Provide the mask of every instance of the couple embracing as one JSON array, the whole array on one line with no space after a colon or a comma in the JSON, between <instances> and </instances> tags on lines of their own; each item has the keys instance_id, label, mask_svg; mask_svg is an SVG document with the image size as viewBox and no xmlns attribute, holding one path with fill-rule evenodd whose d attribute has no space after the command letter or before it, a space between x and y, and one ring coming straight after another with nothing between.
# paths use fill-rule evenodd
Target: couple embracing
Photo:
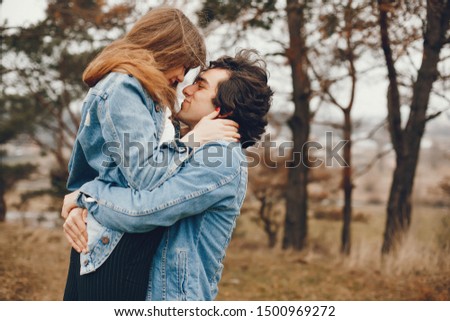
<instances>
[{"instance_id":1,"label":"couple embracing","mask_svg":"<svg viewBox=\"0 0 450 321\"><path fill-rule=\"evenodd\" d=\"M151 10L139 20L125 36L106 47L86 68L82 79L91 87L83 102L82 117L69 165L68 188L73 191L65 197L61 215L65 218L64 233L72 247L64 300L212 300L216 297L223 267L222 263L245 196L247 185L246 148L255 144L264 132L273 93L269 85L264 63L254 50L241 50L235 57L223 56L206 65L206 49L203 37L190 20L179 10L171 7L159 7ZM194 82L183 89L184 99L179 109L176 105L176 86L183 81L188 71L198 67L200 71Z\"/></svg>"}]
</instances>

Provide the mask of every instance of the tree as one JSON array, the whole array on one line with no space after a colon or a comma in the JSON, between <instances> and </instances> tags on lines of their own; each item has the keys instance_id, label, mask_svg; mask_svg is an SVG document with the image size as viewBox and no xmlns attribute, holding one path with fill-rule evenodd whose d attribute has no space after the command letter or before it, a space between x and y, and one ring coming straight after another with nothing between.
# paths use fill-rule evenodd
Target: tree
<instances>
[{"instance_id":1,"label":"tree","mask_svg":"<svg viewBox=\"0 0 450 321\"><path fill-rule=\"evenodd\" d=\"M290 169L288 180L286 198L286 216L284 229L283 246L285 249L291 247L298 250L302 249L305 245L308 229L307 219L308 207L308 193L307 189L309 168L308 165L308 149L307 144L310 132L310 105L311 93L310 80L308 72L309 66L307 55L305 22L306 18L306 2L299 3L298 1L288 0L286 7L287 20L289 33L289 47L285 53L292 69L294 113L288 123L293 133L293 155L300 155L300 160L295 160Z\"/></svg>"},{"instance_id":2,"label":"tree","mask_svg":"<svg viewBox=\"0 0 450 321\"><path fill-rule=\"evenodd\" d=\"M81 102L88 88L80 79L85 67L104 45L121 35L124 31L133 8L133 3L129 2L110 6L103 0L48 0L45 19L32 25L24 27L14 27L2 26L2 65L1 70L2 78L0 104L4 106L9 126L2 128L2 136L12 136L13 129L27 136L35 143L39 145L43 153L50 153L56 162L51 172L52 189L48 191L60 200L66 192L67 168L69 154L78 129L80 119L79 114Z\"/></svg>"},{"instance_id":3,"label":"tree","mask_svg":"<svg viewBox=\"0 0 450 321\"><path fill-rule=\"evenodd\" d=\"M243 37L243 33L251 28L269 30L274 26L275 19L281 18L287 24L289 36L289 44L282 43L276 39L271 40L282 47L282 51L270 54L283 56L287 61L290 67L292 75L292 100L295 106L293 115L288 122L293 134L292 160L289 165L288 183L286 189L286 215L284 227L283 248L293 248L300 251L306 243L308 229L307 224L308 195L307 191L308 175L308 141L310 129L311 114L310 109L310 100L312 96L309 71L306 25L312 10L312 4L308 2L301 2L288 0L284 9L284 13L277 8L275 0L257 1L232 1L204 0L199 14L201 25L205 28L214 21L231 24L235 23L239 25L236 34L236 38Z\"/></svg>"},{"instance_id":4,"label":"tree","mask_svg":"<svg viewBox=\"0 0 450 321\"><path fill-rule=\"evenodd\" d=\"M399 15L419 16L423 5L422 1L417 1L413 3L392 3L392 1L378 0L379 22L381 37L381 44L385 59L388 73L389 85L387 96L388 100L388 118L390 135L396 158L396 163L387 206L387 217L382 250L383 254L389 253L394 249L410 226L411 221L412 195L415 174L418 161L421 141L427 121L439 115L439 112L431 115L427 115L428 106L433 84L439 77L438 65L442 48L450 42L448 36L450 13L450 0L427 0L425 17L423 23L423 44L422 61L412 88L412 95L410 103L410 110L406 125L402 128L400 83L395 58L395 53L393 49L391 21ZM405 32L400 36L406 38Z\"/></svg>"},{"instance_id":5,"label":"tree","mask_svg":"<svg viewBox=\"0 0 450 321\"><path fill-rule=\"evenodd\" d=\"M335 122L326 124L342 131L342 137L345 144L343 148L342 163L338 164L342 167L342 181L341 186L344 196L342 212L343 222L341 237L341 253L350 254L351 242L352 196L353 188L352 143L353 123L351 115L355 102L355 96L358 79L365 73L379 66L373 66L364 70L359 70L356 66L359 60L364 57L364 53L369 49L373 48L374 30L377 21L373 19L372 8L368 2L356 2L349 0L344 2L340 1L331 2L329 6L323 6L319 21L320 21L321 40L325 45L315 48L315 55L320 56L323 63L318 66L311 64L311 68L319 85L323 101L338 108L343 113L343 124ZM347 90L345 102L343 102L343 87Z\"/></svg>"},{"instance_id":6,"label":"tree","mask_svg":"<svg viewBox=\"0 0 450 321\"><path fill-rule=\"evenodd\" d=\"M252 160L249 165L252 169L249 172L249 187L252 190L253 194L260 203L257 222L261 225L268 238L268 245L271 249L276 245L280 228L283 222L283 217L282 212L279 208L283 200L282 195L285 191L287 179L286 157L280 157L277 149L266 148L256 145L253 151L246 151ZM263 142L268 142L272 139L270 133L263 136Z\"/></svg>"}]
</instances>

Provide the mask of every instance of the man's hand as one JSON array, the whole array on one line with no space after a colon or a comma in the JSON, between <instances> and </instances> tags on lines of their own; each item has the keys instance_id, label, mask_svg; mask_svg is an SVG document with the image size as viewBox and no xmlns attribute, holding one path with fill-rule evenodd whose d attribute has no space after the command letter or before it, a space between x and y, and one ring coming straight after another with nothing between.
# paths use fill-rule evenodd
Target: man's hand
<instances>
[{"instance_id":1,"label":"man's hand","mask_svg":"<svg viewBox=\"0 0 450 321\"><path fill-rule=\"evenodd\" d=\"M64 219L68 219L67 218L72 209L76 208L79 206L76 204L76 200L79 194L79 192L78 190L66 195L65 195L61 213L61 215Z\"/></svg>"},{"instance_id":2,"label":"man's hand","mask_svg":"<svg viewBox=\"0 0 450 321\"><path fill-rule=\"evenodd\" d=\"M79 208L73 208L70 212L63 226L65 236L73 248L78 252L88 253L88 249L87 242L88 238L86 226L87 213L87 209Z\"/></svg>"}]
</instances>

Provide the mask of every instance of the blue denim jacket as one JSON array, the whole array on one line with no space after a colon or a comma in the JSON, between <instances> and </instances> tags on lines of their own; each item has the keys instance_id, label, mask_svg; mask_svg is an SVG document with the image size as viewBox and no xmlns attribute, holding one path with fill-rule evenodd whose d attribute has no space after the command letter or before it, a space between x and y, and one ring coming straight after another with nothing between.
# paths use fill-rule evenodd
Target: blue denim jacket
<instances>
[{"instance_id":1,"label":"blue denim jacket","mask_svg":"<svg viewBox=\"0 0 450 321\"><path fill-rule=\"evenodd\" d=\"M206 144L197 150L190 158L177 168L177 172L151 190L140 190L118 187L98 179L81 186L82 193L79 199L79 205L88 208L91 219L87 225L95 223L95 249L90 248L91 261L95 261L97 255L112 251L115 245L101 240L109 239L113 240L117 230L131 233L148 231L158 226L170 226L166 231L154 257L150 275L150 280L147 300L212 300L216 297L223 267L222 262L246 193L247 181L246 158L239 144L219 141Z\"/></svg>"},{"instance_id":2,"label":"blue denim jacket","mask_svg":"<svg viewBox=\"0 0 450 321\"><path fill-rule=\"evenodd\" d=\"M135 77L126 74L113 72L106 76L89 91L83 103L81 122L74 145L69 165L69 176L67 186L70 190L77 190L87 182L97 179L115 184L116 186L129 187L136 189L151 189L160 182L168 178L189 155L190 151L178 139L158 146L164 127L164 110L154 102ZM82 274L87 273L94 270L103 263L123 234L115 232L100 240L108 245L108 250L102 252L102 255L81 255ZM88 231L90 235L102 234L103 228L92 217L88 217ZM94 249L96 240L92 238L90 242Z\"/></svg>"}]
</instances>

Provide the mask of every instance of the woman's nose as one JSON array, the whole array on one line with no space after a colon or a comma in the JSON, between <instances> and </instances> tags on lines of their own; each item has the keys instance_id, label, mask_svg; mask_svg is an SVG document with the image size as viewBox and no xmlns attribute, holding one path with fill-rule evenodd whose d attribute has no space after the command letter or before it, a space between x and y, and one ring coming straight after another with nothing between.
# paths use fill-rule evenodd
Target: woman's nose
<instances>
[{"instance_id":1,"label":"woman's nose","mask_svg":"<svg viewBox=\"0 0 450 321\"><path fill-rule=\"evenodd\" d=\"M180 83L184 81L185 73L185 68L182 68L182 69L178 75L177 76L177 81Z\"/></svg>"}]
</instances>

